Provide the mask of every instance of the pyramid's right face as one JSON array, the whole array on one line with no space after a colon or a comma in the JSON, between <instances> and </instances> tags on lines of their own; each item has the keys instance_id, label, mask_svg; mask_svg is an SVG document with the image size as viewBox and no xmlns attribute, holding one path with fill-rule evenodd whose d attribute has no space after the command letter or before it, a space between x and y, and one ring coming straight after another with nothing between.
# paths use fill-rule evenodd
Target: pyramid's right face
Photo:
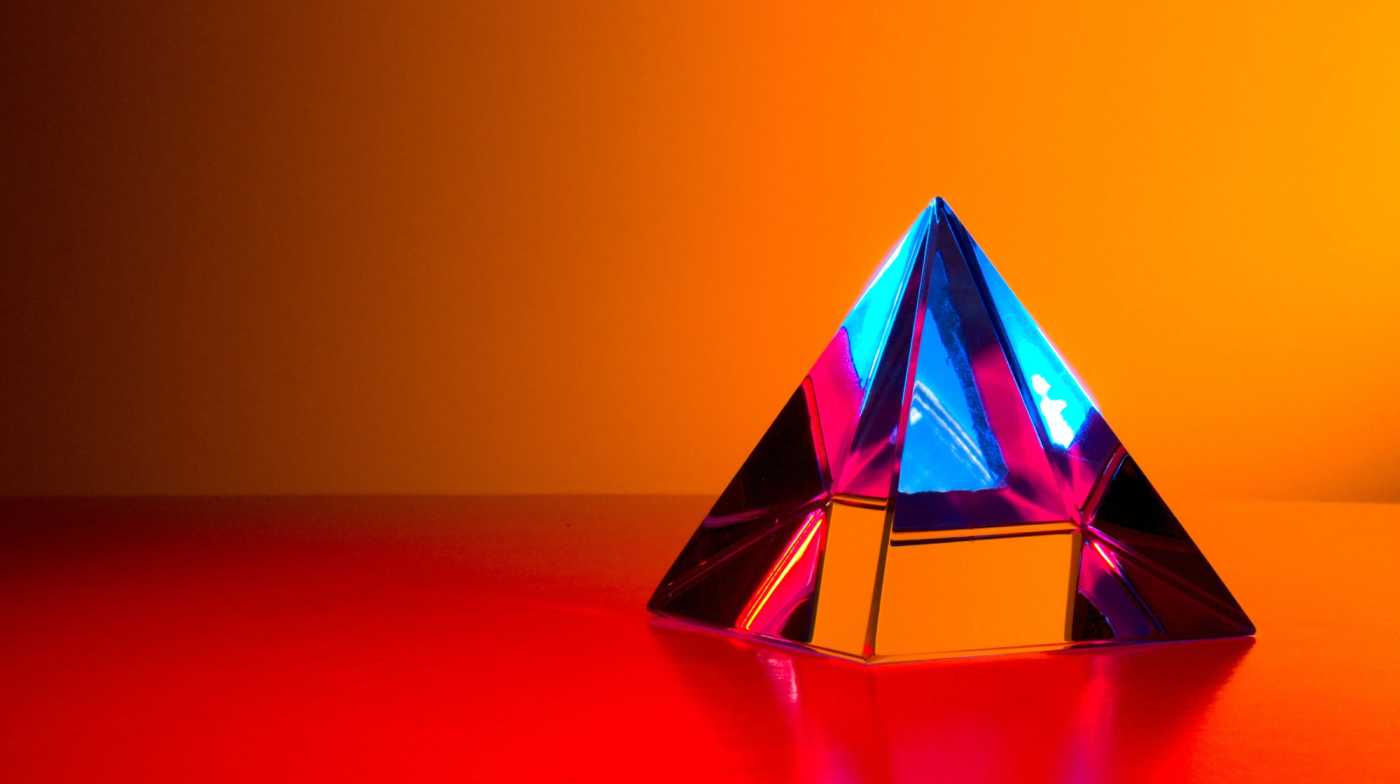
<instances>
[{"instance_id":1,"label":"pyramid's right face","mask_svg":"<svg viewBox=\"0 0 1400 784\"><path fill-rule=\"evenodd\" d=\"M667 573L648 606L661 613L869 661L1057 648L1076 644L1231 636L1254 632L1247 617L1102 418L1098 408L946 204L939 200L925 210L885 261L847 318Z\"/></svg>"}]
</instances>

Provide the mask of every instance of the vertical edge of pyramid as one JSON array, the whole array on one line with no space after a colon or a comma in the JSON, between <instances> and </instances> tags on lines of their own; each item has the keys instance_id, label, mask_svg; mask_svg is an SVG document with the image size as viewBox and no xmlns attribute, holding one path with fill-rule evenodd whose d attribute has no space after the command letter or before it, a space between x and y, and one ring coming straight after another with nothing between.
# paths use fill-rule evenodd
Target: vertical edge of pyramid
<instances>
[{"instance_id":1,"label":"vertical edge of pyramid","mask_svg":"<svg viewBox=\"0 0 1400 784\"><path fill-rule=\"evenodd\" d=\"M933 263L932 257L935 234L940 230L940 219L936 203L929 207L930 223L917 265L918 279L913 291L913 306L914 310L899 392L899 408L892 441L894 460L886 491L887 502L883 510L880 544L874 577L873 593L866 635L862 649L862 657L870 661L878 655L879 626L885 601L885 587L891 547L891 539L895 524L896 500L900 483L900 473L908 428L910 407L914 391L920 346L925 325L929 279Z\"/></svg>"}]
</instances>

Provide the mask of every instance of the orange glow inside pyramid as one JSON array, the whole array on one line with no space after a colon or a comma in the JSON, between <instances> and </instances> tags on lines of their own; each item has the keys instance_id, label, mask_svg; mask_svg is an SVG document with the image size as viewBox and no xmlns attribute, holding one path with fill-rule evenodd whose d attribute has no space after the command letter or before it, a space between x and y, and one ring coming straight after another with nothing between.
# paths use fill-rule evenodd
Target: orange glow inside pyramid
<instances>
[{"instance_id":1,"label":"orange glow inside pyramid","mask_svg":"<svg viewBox=\"0 0 1400 784\"><path fill-rule=\"evenodd\" d=\"M1247 635L1255 631L1249 619L1101 416L1096 405L945 202L939 198L922 213L882 264L851 312L682 551L648 603L653 612L842 656L877 661L1053 649L1070 646Z\"/></svg>"}]
</instances>

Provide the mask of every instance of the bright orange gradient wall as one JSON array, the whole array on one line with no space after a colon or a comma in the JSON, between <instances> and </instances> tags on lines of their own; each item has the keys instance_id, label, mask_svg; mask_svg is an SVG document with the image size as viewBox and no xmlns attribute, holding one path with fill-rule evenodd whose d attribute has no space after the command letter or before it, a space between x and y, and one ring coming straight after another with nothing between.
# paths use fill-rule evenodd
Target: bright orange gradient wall
<instances>
[{"instance_id":1,"label":"bright orange gradient wall","mask_svg":"<svg viewBox=\"0 0 1400 784\"><path fill-rule=\"evenodd\" d=\"M186 10L46 8L3 12L3 270L0 274L0 490L11 493L356 492L718 492L822 347L880 257L931 195L945 195L1094 393L1117 431L1168 496L1185 491L1292 497L1400 498L1400 317L1400 144L1400 5L1296 3L913 4L874 11L800 4L516 4L403 8L215 1Z\"/></svg>"}]
</instances>

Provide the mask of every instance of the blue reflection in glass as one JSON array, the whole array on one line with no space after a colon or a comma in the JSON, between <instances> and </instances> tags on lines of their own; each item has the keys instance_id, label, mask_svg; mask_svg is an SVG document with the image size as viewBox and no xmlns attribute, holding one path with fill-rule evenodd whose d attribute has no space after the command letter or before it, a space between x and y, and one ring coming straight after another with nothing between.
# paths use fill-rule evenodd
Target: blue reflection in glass
<instances>
[{"instance_id":1,"label":"blue reflection in glass","mask_svg":"<svg viewBox=\"0 0 1400 784\"><path fill-rule=\"evenodd\" d=\"M854 369L862 389L869 390L869 382L877 363L901 295L905 287L913 261L921 249L928 224L929 211L925 210L892 250L843 323L841 328L847 332Z\"/></svg>"},{"instance_id":2,"label":"blue reflection in glass","mask_svg":"<svg viewBox=\"0 0 1400 784\"><path fill-rule=\"evenodd\" d=\"M1074 442L1088 414L1096 405L982 250L973 243L975 256L1010 344L1010 350L1030 391L1035 398L1034 405L1050 441L1058 447L1067 448Z\"/></svg>"},{"instance_id":3,"label":"blue reflection in glass","mask_svg":"<svg viewBox=\"0 0 1400 784\"><path fill-rule=\"evenodd\" d=\"M961 321L948 290L948 282L941 255L936 255L928 276L927 309L918 353L914 387L900 468L899 492L906 493L983 490L1005 485L1006 469L998 444L988 424L964 345Z\"/></svg>"}]
</instances>

